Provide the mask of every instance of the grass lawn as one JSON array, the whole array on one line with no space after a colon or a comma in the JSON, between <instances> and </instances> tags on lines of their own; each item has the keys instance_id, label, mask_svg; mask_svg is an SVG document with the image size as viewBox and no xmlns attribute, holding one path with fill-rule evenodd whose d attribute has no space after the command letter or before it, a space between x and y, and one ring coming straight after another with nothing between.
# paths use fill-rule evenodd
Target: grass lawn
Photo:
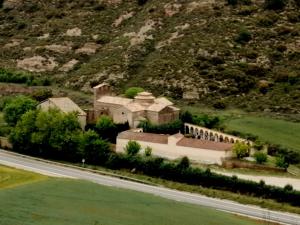
<instances>
[{"instance_id":1,"label":"grass lawn","mask_svg":"<svg viewBox=\"0 0 300 225\"><path fill-rule=\"evenodd\" d=\"M264 117L242 116L239 118L232 119L225 122L226 126L229 130L233 130L251 134L256 135L263 141L267 141L271 143L278 144L294 149L300 152L300 123L296 123L283 120L275 119Z\"/></svg>"},{"instance_id":2,"label":"grass lawn","mask_svg":"<svg viewBox=\"0 0 300 225\"><path fill-rule=\"evenodd\" d=\"M207 208L197 206L168 200L162 198L147 194L102 186L88 182L76 180L60 179L49 178L38 182L30 183L9 188L0 189L0 224L3 225L69 225L129 225L192 225L206 225L223 224L238 225L242 224L247 225L264 224L261 222L221 212ZM1 169L1 174L5 174L10 177L12 184L15 179L14 174L18 173L18 170L9 169L5 170ZM32 173L20 172L31 179ZM20 184L17 178L15 184Z\"/></svg>"}]
</instances>

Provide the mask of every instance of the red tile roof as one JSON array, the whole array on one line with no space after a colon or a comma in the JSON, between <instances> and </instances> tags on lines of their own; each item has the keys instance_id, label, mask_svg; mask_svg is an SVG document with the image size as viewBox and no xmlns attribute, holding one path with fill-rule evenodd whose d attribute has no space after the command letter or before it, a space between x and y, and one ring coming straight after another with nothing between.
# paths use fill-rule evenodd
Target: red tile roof
<instances>
[{"instance_id":1,"label":"red tile roof","mask_svg":"<svg viewBox=\"0 0 300 225\"><path fill-rule=\"evenodd\" d=\"M178 143L177 141L177 146L189 147L194 148L206 149L210 150L223 151L230 151L232 148L233 144L221 142L216 142L205 140L195 139L191 138L187 138L183 137Z\"/></svg>"}]
</instances>

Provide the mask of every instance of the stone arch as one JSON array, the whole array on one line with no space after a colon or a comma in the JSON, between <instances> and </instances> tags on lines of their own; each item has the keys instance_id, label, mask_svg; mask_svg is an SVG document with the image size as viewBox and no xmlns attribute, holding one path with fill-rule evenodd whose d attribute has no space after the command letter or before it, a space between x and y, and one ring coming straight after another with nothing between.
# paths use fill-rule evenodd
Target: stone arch
<instances>
[{"instance_id":1,"label":"stone arch","mask_svg":"<svg viewBox=\"0 0 300 225\"><path fill-rule=\"evenodd\" d=\"M190 134L193 135L194 135L194 128L192 127L190 127Z\"/></svg>"},{"instance_id":2,"label":"stone arch","mask_svg":"<svg viewBox=\"0 0 300 225\"><path fill-rule=\"evenodd\" d=\"M224 142L224 138L223 135L220 135L219 140L220 142Z\"/></svg>"},{"instance_id":3,"label":"stone arch","mask_svg":"<svg viewBox=\"0 0 300 225\"><path fill-rule=\"evenodd\" d=\"M229 138L227 137L225 137L224 140L225 143L229 143Z\"/></svg>"},{"instance_id":4,"label":"stone arch","mask_svg":"<svg viewBox=\"0 0 300 225\"><path fill-rule=\"evenodd\" d=\"M212 141L216 140L215 139L215 137L213 133L211 131L209 135L209 140Z\"/></svg>"},{"instance_id":5,"label":"stone arch","mask_svg":"<svg viewBox=\"0 0 300 225\"><path fill-rule=\"evenodd\" d=\"M215 133L215 141L218 142L219 142L219 137L217 133Z\"/></svg>"},{"instance_id":6,"label":"stone arch","mask_svg":"<svg viewBox=\"0 0 300 225\"><path fill-rule=\"evenodd\" d=\"M199 133L199 135L200 139L204 139L204 131L201 129Z\"/></svg>"},{"instance_id":7,"label":"stone arch","mask_svg":"<svg viewBox=\"0 0 300 225\"><path fill-rule=\"evenodd\" d=\"M231 138L230 141L230 143L234 143L235 142L233 138Z\"/></svg>"},{"instance_id":8,"label":"stone arch","mask_svg":"<svg viewBox=\"0 0 300 225\"><path fill-rule=\"evenodd\" d=\"M209 140L209 135L208 131L205 131L204 136L205 141L206 140Z\"/></svg>"},{"instance_id":9,"label":"stone arch","mask_svg":"<svg viewBox=\"0 0 300 225\"><path fill-rule=\"evenodd\" d=\"M197 139L199 134L198 128L195 128L195 135Z\"/></svg>"},{"instance_id":10,"label":"stone arch","mask_svg":"<svg viewBox=\"0 0 300 225\"><path fill-rule=\"evenodd\" d=\"M185 134L189 134L190 132L189 126L185 126Z\"/></svg>"}]
</instances>

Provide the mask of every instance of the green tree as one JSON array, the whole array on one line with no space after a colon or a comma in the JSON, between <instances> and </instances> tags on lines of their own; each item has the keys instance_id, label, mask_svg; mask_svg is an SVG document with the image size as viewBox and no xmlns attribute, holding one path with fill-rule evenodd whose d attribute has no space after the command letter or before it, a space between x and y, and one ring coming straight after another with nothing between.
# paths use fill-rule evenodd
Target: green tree
<instances>
[{"instance_id":1,"label":"green tree","mask_svg":"<svg viewBox=\"0 0 300 225\"><path fill-rule=\"evenodd\" d=\"M254 157L256 161L258 164L262 164L266 162L267 160L267 154L261 151L257 151L259 152L255 152Z\"/></svg>"},{"instance_id":2,"label":"green tree","mask_svg":"<svg viewBox=\"0 0 300 225\"><path fill-rule=\"evenodd\" d=\"M82 132L80 125L78 121L75 113L70 113L66 114L59 111L55 109L51 109L47 112L41 111L38 112L35 123L36 128L35 132L32 133L31 138L32 144L39 150L41 154L48 157L73 161L79 160L80 154L79 150L80 140L80 136Z\"/></svg>"},{"instance_id":3,"label":"green tree","mask_svg":"<svg viewBox=\"0 0 300 225\"><path fill-rule=\"evenodd\" d=\"M140 87L132 87L128 88L125 92L125 96L128 98L132 98L132 99L139 93L144 91L144 89Z\"/></svg>"},{"instance_id":4,"label":"green tree","mask_svg":"<svg viewBox=\"0 0 300 225\"><path fill-rule=\"evenodd\" d=\"M108 116L101 116L97 122L95 127L97 132L102 139L107 140L114 143L116 139L117 133L117 128L112 119Z\"/></svg>"},{"instance_id":5,"label":"green tree","mask_svg":"<svg viewBox=\"0 0 300 225\"><path fill-rule=\"evenodd\" d=\"M236 156L236 157L240 159L245 157L249 155L250 149L250 147L246 144L239 142L237 143L235 143L233 147L233 151Z\"/></svg>"},{"instance_id":6,"label":"green tree","mask_svg":"<svg viewBox=\"0 0 300 225\"><path fill-rule=\"evenodd\" d=\"M138 154L139 153L141 149L141 145L137 142L136 141L132 141L130 140L127 144L124 149L127 155L133 156Z\"/></svg>"},{"instance_id":7,"label":"green tree","mask_svg":"<svg viewBox=\"0 0 300 225\"><path fill-rule=\"evenodd\" d=\"M244 44L248 42L252 39L252 35L251 34L247 29L243 28L244 29L241 29L238 35L235 39L235 41L241 44Z\"/></svg>"},{"instance_id":8,"label":"green tree","mask_svg":"<svg viewBox=\"0 0 300 225\"><path fill-rule=\"evenodd\" d=\"M94 131L90 130L84 133L83 133L81 141L81 149L83 157L86 161L87 163L94 164L102 164L107 161L110 155L111 151L110 146L108 142L99 138L99 135Z\"/></svg>"},{"instance_id":9,"label":"green tree","mask_svg":"<svg viewBox=\"0 0 300 225\"><path fill-rule=\"evenodd\" d=\"M3 110L4 114L4 118L7 123L12 126L16 125L17 122L23 114L30 110L32 110L36 108L37 102L34 100L28 97L24 96L17 96L17 97L9 101L5 106Z\"/></svg>"},{"instance_id":10,"label":"green tree","mask_svg":"<svg viewBox=\"0 0 300 225\"><path fill-rule=\"evenodd\" d=\"M180 120L184 123L193 123L193 116L191 112L187 111L186 111L180 114Z\"/></svg>"},{"instance_id":11,"label":"green tree","mask_svg":"<svg viewBox=\"0 0 300 225\"><path fill-rule=\"evenodd\" d=\"M35 155L39 154L38 153L34 147L31 142L31 137L32 133L36 131L35 123L37 115L37 111L35 111L31 110L22 115L20 119L16 125L12 130L9 137L10 142L13 144L13 149L16 151L29 154Z\"/></svg>"}]
</instances>

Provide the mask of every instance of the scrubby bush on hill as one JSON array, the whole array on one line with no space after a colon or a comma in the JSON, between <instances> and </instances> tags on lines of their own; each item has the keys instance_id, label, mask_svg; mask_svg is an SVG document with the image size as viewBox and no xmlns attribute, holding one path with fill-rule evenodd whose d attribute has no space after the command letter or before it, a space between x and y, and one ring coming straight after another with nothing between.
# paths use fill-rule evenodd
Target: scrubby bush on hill
<instances>
[{"instance_id":1,"label":"scrubby bush on hill","mask_svg":"<svg viewBox=\"0 0 300 225\"><path fill-rule=\"evenodd\" d=\"M284 9L284 8L286 5L286 0L265 0L265 1L264 5L265 9L276 10L280 10Z\"/></svg>"}]
</instances>

